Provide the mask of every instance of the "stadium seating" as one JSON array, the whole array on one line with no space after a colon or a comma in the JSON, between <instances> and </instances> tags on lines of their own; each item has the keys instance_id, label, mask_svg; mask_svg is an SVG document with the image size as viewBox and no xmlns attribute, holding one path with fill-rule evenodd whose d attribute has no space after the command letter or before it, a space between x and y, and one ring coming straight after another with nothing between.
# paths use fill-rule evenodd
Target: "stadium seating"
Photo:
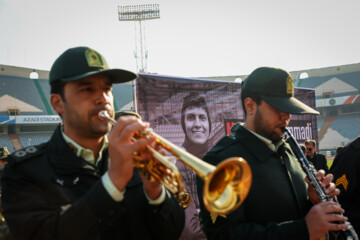
<instances>
[{"instance_id":1,"label":"stadium seating","mask_svg":"<svg viewBox=\"0 0 360 240\"><path fill-rule=\"evenodd\" d=\"M50 105L50 94L51 96L50 89L49 80L45 79L38 79L38 81L42 91L43 92L45 97L49 103Z\"/></svg>"},{"instance_id":2,"label":"stadium seating","mask_svg":"<svg viewBox=\"0 0 360 240\"><path fill-rule=\"evenodd\" d=\"M345 137L349 139L354 139L360 135L360 130L358 126L360 126L360 114L343 114L345 115L340 115L336 118L330 128L337 132L343 137Z\"/></svg>"},{"instance_id":3,"label":"stadium seating","mask_svg":"<svg viewBox=\"0 0 360 240\"><path fill-rule=\"evenodd\" d=\"M115 105L116 111L120 110L122 106L124 106L128 104L133 100L133 93L132 84L126 83L124 84L114 84L113 87L113 92L115 103Z\"/></svg>"},{"instance_id":4,"label":"stadium seating","mask_svg":"<svg viewBox=\"0 0 360 240\"><path fill-rule=\"evenodd\" d=\"M320 130L321 129L324 122L325 118L324 116L317 116L317 127L319 132Z\"/></svg>"},{"instance_id":5,"label":"stadium seating","mask_svg":"<svg viewBox=\"0 0 360 240\"><path fill-rule=\"evenodd\" d=\"M14 151L14 147L8 134L6 134L2 133L1 135L0 133L0 146L3 147L7 147L8 150L12 153Z\"/></svg>"},{"instance_id":6,"label":"stadium seating","mask_svg":"<svg viewBox=\"0 0 360 240\"><path fill-rule=\"evenodd\" d=\"M43 132L38 132L36 133L19 133L18 136L20 140L21 145L24 147L28 146L37 145L46 142L51 138L52 132L45 133Z\"/></svg>"}]
</instances>

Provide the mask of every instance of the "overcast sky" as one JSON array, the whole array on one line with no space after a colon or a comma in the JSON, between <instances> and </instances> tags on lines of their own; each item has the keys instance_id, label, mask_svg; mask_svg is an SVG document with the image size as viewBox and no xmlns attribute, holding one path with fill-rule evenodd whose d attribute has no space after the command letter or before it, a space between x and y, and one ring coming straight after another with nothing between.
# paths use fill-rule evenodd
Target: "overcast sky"
<instances>
[{"instance_id":1,"label":"overcast sky","mask_svg":"<svg viewBox=\"0 0 360 240\"><path fill-rule=\"evenodd\" d=\"M134 22L119 22L118 17L118 6L135 4L152 3L160 3L160 19L146 21L146 42L148 49L148 71L159 74L190 77L203 76L246 75L259 66L281 67L289 71L326 67L360 62L360 0L354 0L229 0L161 0L147 1L83 0L0 0L0 64L10 65L49 70L55 59L68 48L78 46L89 46L103 54L111 67L122 68L136 71L136 64L133 52L135 35Z\"/></svg>"}]
</instances>

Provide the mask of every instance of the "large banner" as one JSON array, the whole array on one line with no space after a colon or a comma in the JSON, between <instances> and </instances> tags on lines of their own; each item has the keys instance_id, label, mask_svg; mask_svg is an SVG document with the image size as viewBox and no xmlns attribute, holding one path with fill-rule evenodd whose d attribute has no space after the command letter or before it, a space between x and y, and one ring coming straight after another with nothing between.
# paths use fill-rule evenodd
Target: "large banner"
<instances>
[{"instance_id":1,"label":"large banner","mask_svg":"<svg viewBox=\"0 0 360 240\"><path fill-rule=\"evenodd\" d=\"M135 95L136 109L144 121L150 122L150 126L156 133L200 158L224 136L230 134L230 128L237 122L243 122L244 116L240 97L241 89L241 84L234 82L181 78L155 75L141 74L135 83ZM315 139L317 142L317 127L316 116L312 115L292 115L289 128L299 143L303 143L305 139ZM295 88L295 97L311 107L315 108L315 91L310 89L303 89Z\"/></svg>"}]
</instances>

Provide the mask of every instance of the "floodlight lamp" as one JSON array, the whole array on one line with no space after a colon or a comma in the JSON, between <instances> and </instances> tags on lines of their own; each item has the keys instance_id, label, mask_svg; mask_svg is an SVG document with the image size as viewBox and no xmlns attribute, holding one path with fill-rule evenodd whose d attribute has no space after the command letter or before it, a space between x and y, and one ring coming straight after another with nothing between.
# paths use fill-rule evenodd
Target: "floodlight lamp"
<instances>
[{"instance_id":1,"label":"floodlight lamp","mask_svg":"<svg viewBox=\"0 0 360 240\"><path fill-rule=\"evenodd\" d=\"M159 4L147 4L145 5L136 5L120 6L118 7L119 21L136 21L147 20L156 19L160 18L160 15Z\"/></svg>"}]
</instances>

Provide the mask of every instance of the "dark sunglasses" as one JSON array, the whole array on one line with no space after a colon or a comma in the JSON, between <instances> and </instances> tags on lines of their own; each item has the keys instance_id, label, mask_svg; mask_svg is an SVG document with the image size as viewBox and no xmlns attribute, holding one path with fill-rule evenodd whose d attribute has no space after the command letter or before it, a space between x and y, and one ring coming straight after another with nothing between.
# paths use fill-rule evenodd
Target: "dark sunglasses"
<instances>
[{"instance_id":1,"label":"dark sunglasses","mask_svg":"<svg viewBox=\"0 0 360 240\"><path fill-rule=\"evenodd\" d=\"M314 149L312 148L307 148L307 151L312 151Z\"/></svg>"}]
</instances>

